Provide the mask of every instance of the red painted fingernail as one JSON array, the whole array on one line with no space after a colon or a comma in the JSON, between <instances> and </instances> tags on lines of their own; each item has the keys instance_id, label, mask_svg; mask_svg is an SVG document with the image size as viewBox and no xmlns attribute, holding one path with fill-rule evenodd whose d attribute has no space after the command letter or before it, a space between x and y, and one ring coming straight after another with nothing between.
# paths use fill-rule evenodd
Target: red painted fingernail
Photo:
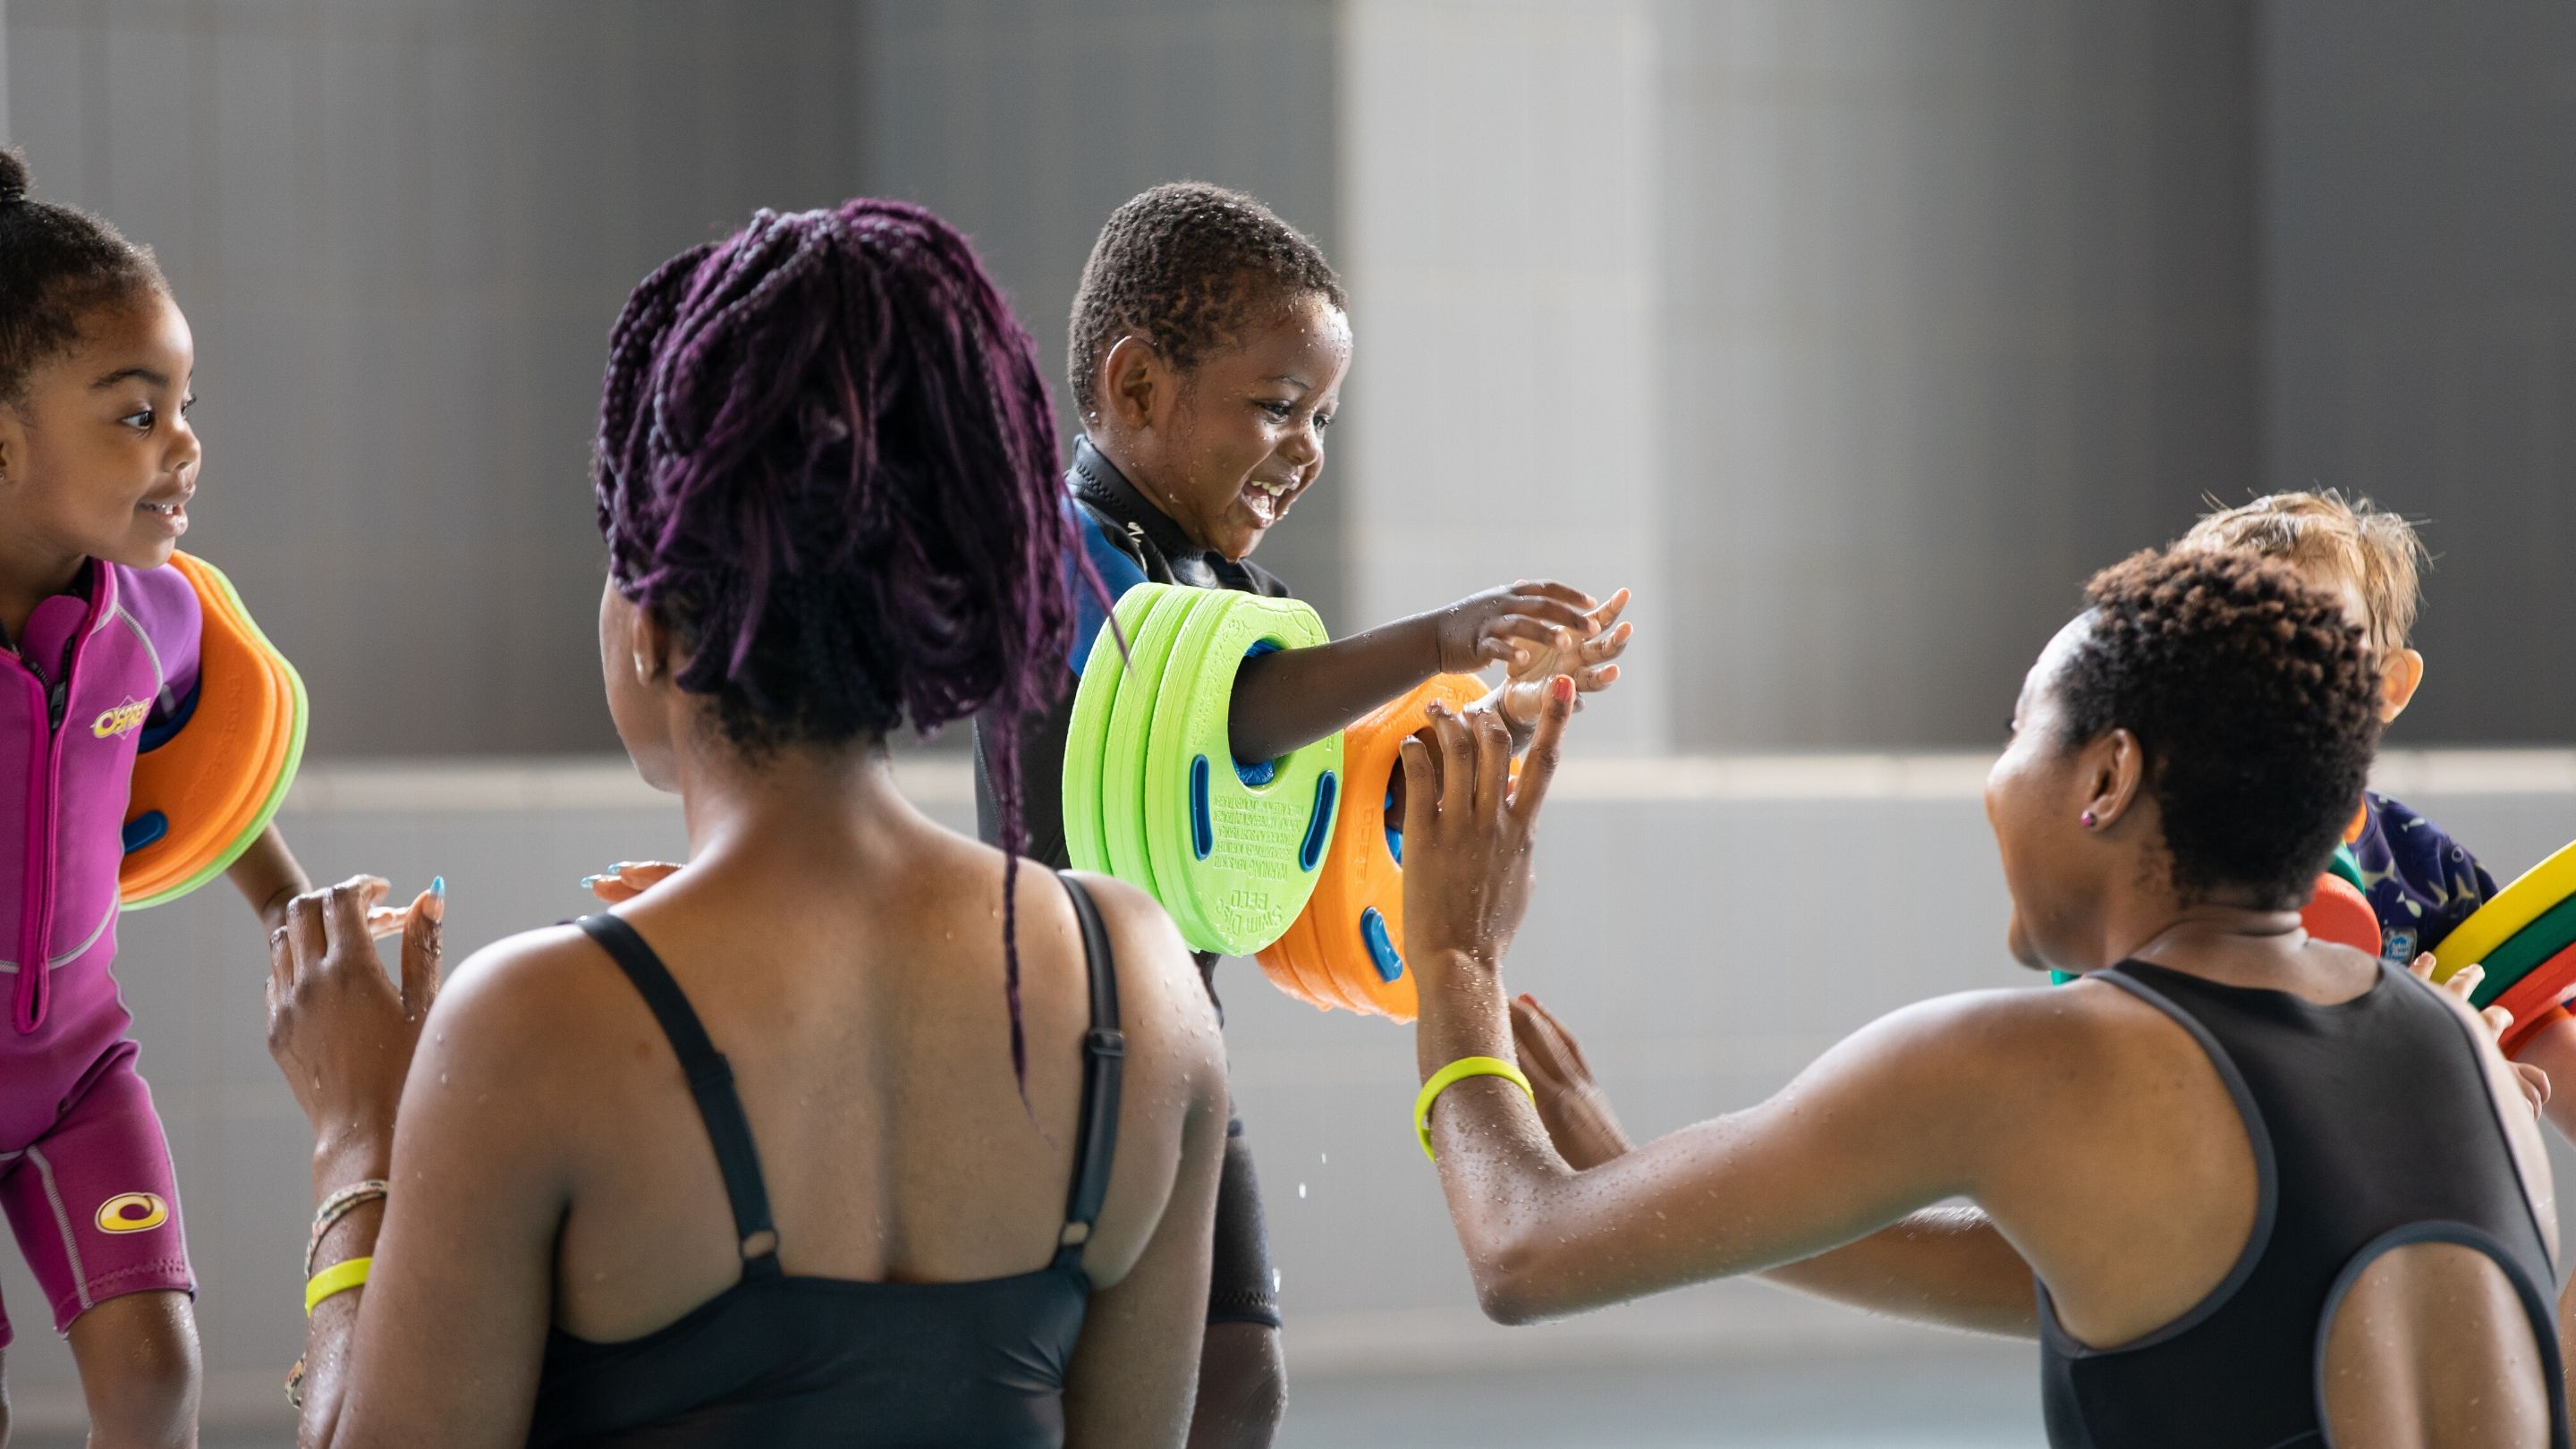
<instances>
[{"instance_id":1,"label":"red painted fingernail","mask_svg":"<svg viewBox=\"0 0 2576 1449\"><path fill-rule=\"evenodd\" d=\"M1551 698L1560 703L1571 703L1575 696L1575 685L1570 676L1558 675L1551 680L1550 687Z\"/></svg>"}]
</instances>

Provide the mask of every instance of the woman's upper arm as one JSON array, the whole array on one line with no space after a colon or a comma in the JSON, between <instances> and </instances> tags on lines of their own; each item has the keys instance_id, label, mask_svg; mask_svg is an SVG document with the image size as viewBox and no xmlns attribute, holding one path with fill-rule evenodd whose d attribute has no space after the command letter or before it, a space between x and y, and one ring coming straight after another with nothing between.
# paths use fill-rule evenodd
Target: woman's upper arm
<instances>
[{"instance_id":1,"label":"woman's upper arm","mask_svg":"<svg viewBox=\"0 0 2576 1449\"><path fill-rule=\"evenodd\" d=\"M340 1394L333 1449L426 1442L472 1449L525 1444L552 1305L554 1244L567 1199L567 1066L557 1004L548 1002L543 962L477 959L460 970L433 1006L398 1112L386 1211Z\"/></svg>"},{"instance_id":2,"label":"woman's upper arm","mask_svg":"<svg viewBox=\"0 0 2576 1449\"><path fill-rule=\"evenodd\" d=\"M2015 1090L2003 1081L2025 1055L2006 992L1919 1003L1870 1025L1827 1052L1782 1091L1752 1109L1686 1127L1587 1172L1560 1176L1504 1209L1509 1220L1495 1237L1497 1280L1486 1285L1489 1307L1508 1320L1545 1317L1812 1257L1886 1227L1917 1209L1975 1190L1984 1158L1998 1147L1998 1108L2008 1110Z\"/></svg>"},{"instance_id":3,"label":"woman's upper arm","mask_svg":"<svg viewBox=\"0 0 2576 1449\"><path fill-rule=\"evenodd\" d=\"M1066 1396L1067 1445L1180 1445L1186 1438L1207 1312L1214 1209L1229 1113L1222 1047L1197 969L1159 909L1133 891L1089 881L1121 957L1131 1035L1126 1060L1134 1083L1152 1055L1154 1079L1181 1083L1179 1114L1157 1120L1136 1109L1153 1098L1131 1090L1122 1117L1121 1152L1138 1151L1137 1162L1153 1160L1148 1146L1127 1136L1132 1127L1178 1128L1178 1149L1148 1187L1159 1200L1159 1213L1135 1261L1114 1285L1093 1293L1069 1371Z\"/></svg>"},{"instance_id":4,"label":"woman's upper arm","mask_svg":"<svg viewBox=\"0 0 2576 1449\"><path fill-rule=\"evenodd\" d=\"M1973 1207L1936 1207L1918 1211L1847 1245L1766 1271L1764 1280L1798 1292L1886 1316L1969 1331L2035 1338L2038 1330L2035 1271L1981 1210Z\"/></svg>"}]
</instances>

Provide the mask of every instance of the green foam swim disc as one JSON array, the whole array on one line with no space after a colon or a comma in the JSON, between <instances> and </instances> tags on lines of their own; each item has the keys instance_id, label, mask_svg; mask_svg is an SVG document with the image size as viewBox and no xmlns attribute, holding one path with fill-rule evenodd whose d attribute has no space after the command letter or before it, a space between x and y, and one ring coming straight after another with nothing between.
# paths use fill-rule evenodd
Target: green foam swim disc
<instances>
[{"instance_id":1,"label":"green foam swim disc","mask_svg":"<svg viewBox=\"0 0 2576 1449\"><path fill-rule=\"evenodd\" d=\"M2548 910L2486 955L2482 964L2487 972L2471 999L2473 1005L2484 1009L2530 972L2576 943L2576 897L2571 897Z\"/></svg>"},{"instance_id":2,"label":"green foam swim disc","mask_svg":"<svg viewBox=\"0 0 2576 1449\"><path fill-rule=\"evenodd\" d=\"M1154 600L1132 639L1126 673L1111 709L1102 758L1101 787L1103 840L1111 874L1150 893L1170 911L1170 898L1154 870L1145 840L1144 819L1147 746L1165 673L1184 622L1220 592L1174 586Z\"/></svg>"},{"instance_id":3,"label":"green foam swim disc","mask_svg":"<svg viewBox=\"0 0 2576 1449\"><path fill-rule=\"evenodd\" d=\"M1064 835L1071 865L1080 870L1109 874L1110 865L1102 827L1102 769L1111 713L1127 670L1127 653L1119 646L1122 638L1131 650L1154 603L1175 586L1146 582L1132 586L1116 603L1093 643L1075 692L1061 774Z\"/></svg>"},{"instance_id":4,"label":"green foam swim disc","mask_svg":"<svg viewBox=\"0 0 2576 1449\"><path fill-rule=\"evenodd\" d=\"M1339 732L1273 762L1263 783L1250 783L1237 771L1229 744L1233 685L1246 655L1264 645L1282 649L1315 647L1329 638L1313 608L1299 602L1227 591L1213 593L1184 619L1159 682L1141 784L1143 840L1161 901L1193 948L1240 956L1259 951L1288 930L1312 893L1338 805L1343 740Z\"/></svg>"}]
</instances>

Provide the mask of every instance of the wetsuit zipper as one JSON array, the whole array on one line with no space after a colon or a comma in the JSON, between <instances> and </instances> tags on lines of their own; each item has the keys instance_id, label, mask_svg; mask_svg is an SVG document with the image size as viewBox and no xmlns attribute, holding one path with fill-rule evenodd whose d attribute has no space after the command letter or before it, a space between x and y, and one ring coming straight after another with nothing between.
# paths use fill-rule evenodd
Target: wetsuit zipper
<instances>
[{"instance_id":1,"label":"wetsuit zipper","mask_svg":"<svg viewBox=\"0 0 2576 1449\"><path fill-rule=\"evenodd\" d=\"M41 1025L50 987L47 952L53 910L51 868L54 851L64 722L81 645L91 633L86 612L66 643L57 678L49 682L31 660L21 655L19 662L42 697L46 730L30 762L33 768L26 792L27 828L19 942L19 973L12 992L12 1024L20 1035L31 1034Z\"/></svg>"}]
</instances>

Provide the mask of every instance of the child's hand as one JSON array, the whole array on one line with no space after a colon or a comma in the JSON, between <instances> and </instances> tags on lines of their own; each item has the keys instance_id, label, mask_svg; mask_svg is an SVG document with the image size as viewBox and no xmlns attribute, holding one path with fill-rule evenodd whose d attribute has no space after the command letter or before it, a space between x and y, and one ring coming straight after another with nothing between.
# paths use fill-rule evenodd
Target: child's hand
<instances>
[{"instance_id":1,"label":"child's hand","mask_svg":"<svg viewBox=\"0 0 2576 1449\"><path fill-rule=\"evenodd\" d=\"M1581 591L1555 581L1523 581L1466 598L1440 611L1435 617L1439 673L1473 673L1495 663L1510 665L1517 674L1539 649L1569 651L1594 632L1592 618L1598 602ZM1547 675L1531 676L1542 685Z\"/></svg>"},{"instance_id":2,"label":"child's hand","mask_svg":"<svg viewBox=\"0 0 2576 1449\"><path fill-rule=\"evenodd\" d=\"M2408 969L2412 975L2452 994L2464 1004L2470 1004L2473 993L2485 977L2482 964L2472 963L2454 972L2445 982L2433 983L2432 973L2437 959L2429 952L2418 956ZM2543 1068L2522 1061L2510 1060L2523 1096L2536 1117L2542 1115L2551 1095L2551 1079ZM2500 1045L2503 1035L2513 1022L2512 1012L2498 1006L2490 1006L2481 1011L2472 1006Z\"/></svg>"},{"instance_id":3,"label":"child's hand","mask_svg":"<svg viewBox=\"0 0 2576 1449\"><path fill-rule=\"evenodd\" d=\"M1625 1154L1631 1145L1594 1077L1575 1038L1533 997L1524 993L1510 1004L1517 1059L1531 1083L1539 1114L1558 1153L1570 1166L1583 1171Z\"/></svg>"},{"instance_id":4,"label":"child's hand","mask_svg":"<svg viewBox=\"0 0 2576 1449\"><path fill-rule=\"evenodd\" d=\"M1506 682L1494 692L1494 701L1517 738L1524 738L1539 718L1546 683L1560 673L1574 679L1579 695L1603 691L1620 677L1619 659L1633 636L1633 625L1617 622L1631 598L1624 587L1585 616L1588 626L1579 637L1567 637L1551 644L1524 649L1510 665Z\"/></svg>"},{"instance_id":5,"label":"child's hand","mask_svg":"<svg viewBox=\"0 0 2576 1449\"><path fill-rule=\"evenodd\" d=\"M612 905L631 900L678 872L682 867L673 863L628 861L616 864L603 874L585 877L581 883L604 903Z\"/></svg>"}]
</instances>

